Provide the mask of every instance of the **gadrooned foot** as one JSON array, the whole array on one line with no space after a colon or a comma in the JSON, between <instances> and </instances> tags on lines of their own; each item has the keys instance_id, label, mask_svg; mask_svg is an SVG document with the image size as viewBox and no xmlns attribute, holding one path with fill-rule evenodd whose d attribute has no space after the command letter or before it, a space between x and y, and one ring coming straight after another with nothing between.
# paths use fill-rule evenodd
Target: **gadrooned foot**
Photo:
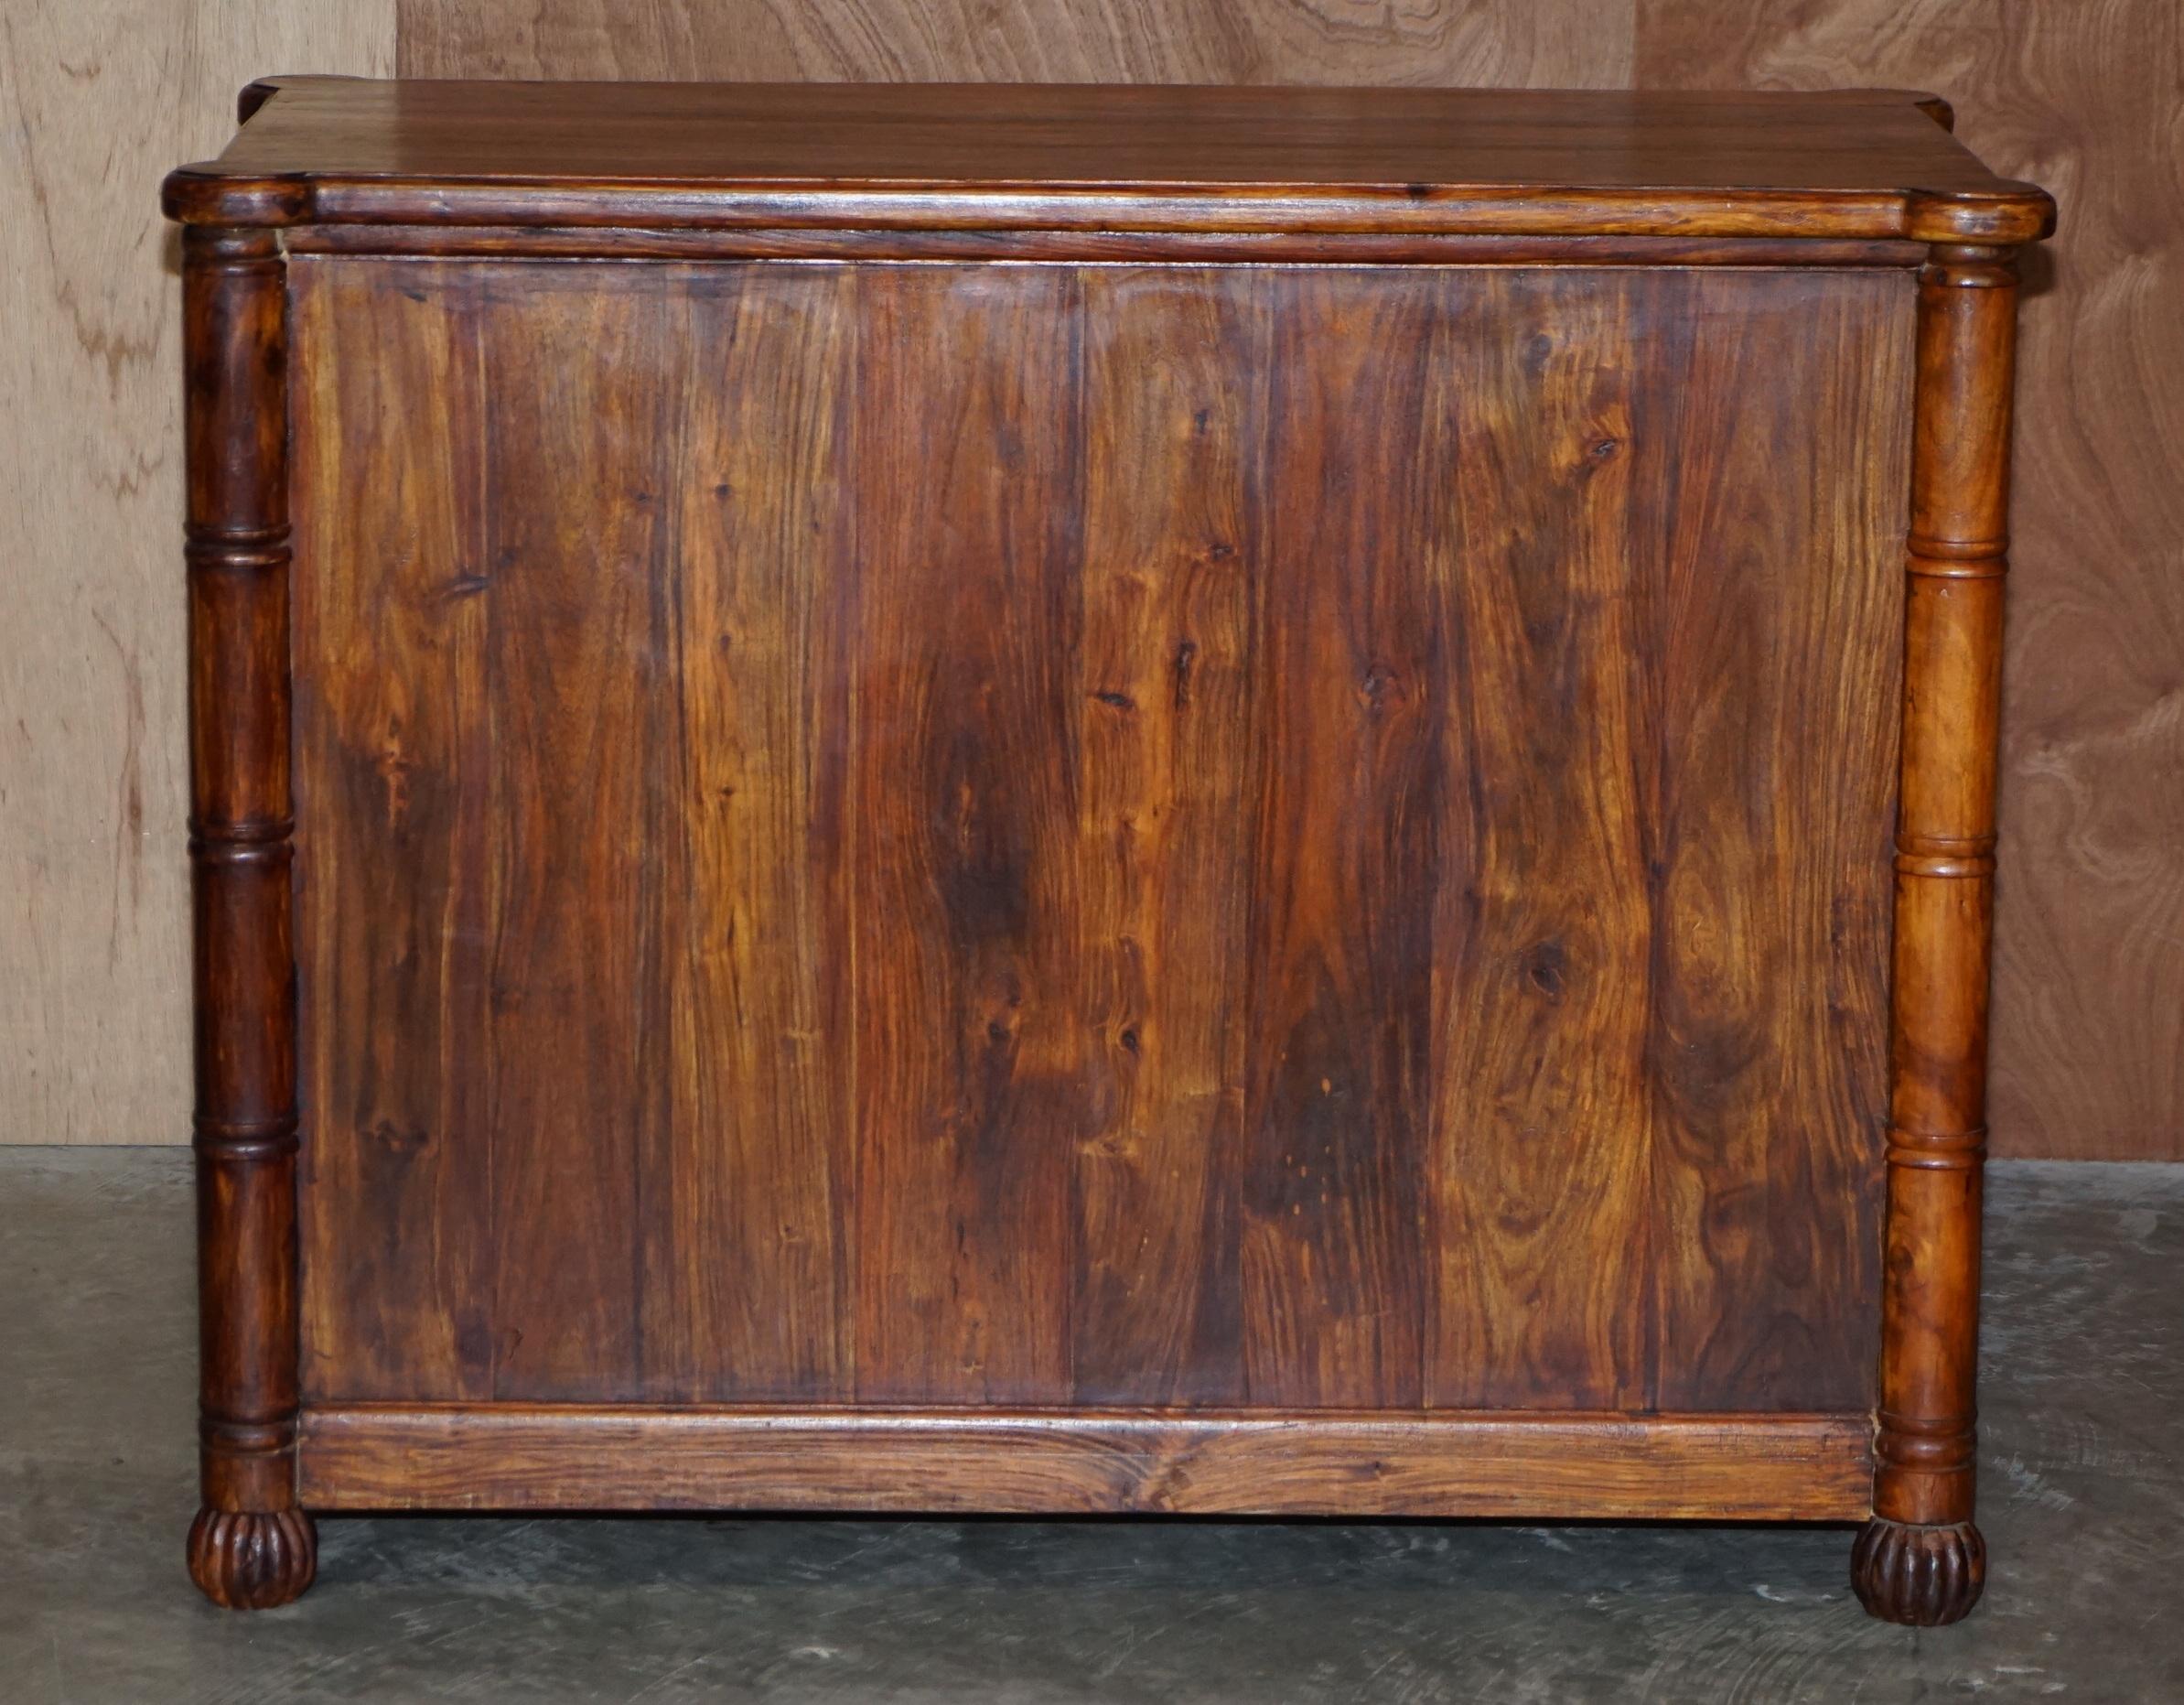
<instances>
[{"instance_id":1,"label":"gadrooned foot","mask_svg":"<svg viewBox=\"0 0 2184 1705\"><path fill-rule=\"evenodd\" d=\"M232 1512L204 1507L198 1515L188 1533L187 1550L189 1571L198 1587L216 1604L232 1610L271 1609L295 1601L311 1585L316 1574L317 1538L315 1524L305 1511L294 1508L270 1512Z\"/></svg>"},{"instance_id":2,"label":"gadrooned foot","mask_svg":"<svg viewBox=\"0 0 2184 1705\"><path fill-rule=\"evenodd\" d=\"M1974 1525L1914 1526L1874 1517L1861 1531L1853 1551L1851 1582L1861 1603L1875 1617L1896 1624L1920 1627L1950 1624L1964 1617L1979 1599L1985 1582L1986 1558L1985 1540Z\"/></svg>"}]
</instances>

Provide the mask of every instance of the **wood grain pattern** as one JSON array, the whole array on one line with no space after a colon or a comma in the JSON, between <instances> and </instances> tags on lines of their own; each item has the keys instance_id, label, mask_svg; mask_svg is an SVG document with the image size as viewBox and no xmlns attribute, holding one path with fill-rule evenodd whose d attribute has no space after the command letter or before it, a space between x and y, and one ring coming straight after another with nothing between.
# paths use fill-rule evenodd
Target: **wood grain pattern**
<instances>
[{"instance_id":1,"label":"wood grain pattern","mask_svg":"<svg viewBox=\"0 0 2184 1705\"><path fill-rule=\"evenodd\" d=\"M1252 568L1265 590L1254 669L1265 693L1264 755L1256 767L1243 1177L1244 1219L1240 1280L1246 1333L1245 1391L1253 1403L1398 1408L1420 1402L1425 1298L1422 1168L1430 1074L1431 914L1437 888L1446 763L1426 711L1449 683L1429 606L1430 567L1446 550L1443 492L1455 474L1453 444L1432 428L1447 408L1446 376L1432 368L1437 329L1468 297L1471 275L1288 274L1266 289L1272 320L1259 357L1271 379L1261 427L1269 447Z\"/></svg>"},{"instance_id":2,"label":"wood grain pattern","mask_svg":"<svg viewBox=\"0 0 2184 1705\"><path fill-rule=\"evenodd\" d=\"M1524 236L1436 233L1400 235L1368 232L1017 231L833 231L761 228L647 230L596 226L583 228L383 224L291 226L284 235L290 253L403 255L524 256L532 258L932 260L1168 260L1202 263L1280 262L1372 264L1498 263L1556 265L1796 266L1917 266L1929 245L1902 239L1839 240L1807 237Z\"/></svg>"},{"instance_id":3,"label":"wood grain pattern","mask_svg":"<svg viewBox=\"0 0 2184 1705\"><path fill-rule=\"evenodd\" d=\"M1954 96L1961 135L2000 171L2038 175L2071 209L2057 241L2028 259L2021 349L2011 605L2005 683L2001 832L2006 851L1996 901L1991 1128L1999 1154L2062 1158L2184 1159L2184 398L2169 379L2184 361L2184 325L2173 309L2184 267L2184 217L2174 191L2184 152L2175 123L2175 67L2184 56L2184 15L2165 0L2103 0L2066 8L1837 0L1817 6L1778 0L1737 10L1639 0L1636 77L1643 86L1803 88L1910 79Z\"/></svg>"},{"instance_id":4,"label":"wood grain pattern","mask_svg":"<svg viewBox=\"0 0 2184 1705\"><path fill-rule=\"evenodd\" d=\"M306 1389L365 1394L399 1390L413 1368L452 1396L490 1397L493 1237L466 1209L493 1195L486 1079L463 1063L486 1057L490 1019L489 878L484 864L490 728L486 689L486 491L456 432L481 414L483 292L475 285L441 294L427 268L346 270L292 261L292 332L300 350L293 405L294 528L304 562L295 595L298 631L375 635L374 644L335 645L297 682L296 713L300 836L296 871L303 1007L303 1094L308 1106L348 1111L350 1128L310 1143L303 1155L304 1334ZM410 879L358 904L350 876L391 857ZM352 1203L371 1203L384 1235L350 1239L340 1230ZM421 1246L402 1236L408 1225L446 1226L444 1235ZM371 481L348 477L355 461L380 471ZM418 394L437 394L444 407L412 408ZM383 668L388 656L414 660L413 668Z\"/></svg>"},{"instance_id":5,"label":"wood grain pattern","mask_svg":"<svg viewBox=\"0 0 2184 1705\"><path fill-rule=\"evenodd\" d=\"M1253 361L1265 340L1264 304L1248 274L1168 273L1150 268L1086 271L1083 384L1086 427L1080 660L1070 715L1080 733L1082 768L1077 824L1089 1123L1075 1162L1074 1286L1070 1304L1072 1387L1081 1401L1232 1402L1243 1397L1239 1264L1252 848L1239 833L1262 740L1258 608L1252 535L1260 477L1253 426L1264 405L1264 378Z\"/></svg>"},{"instance_id":6,"label":"wood grain pattern","mask_svg":"<svg viewBox=\"0 0 2184 1705\"><path fill-rule=\"evenodd\" d=\"M285 225L355 222L735 228L1684 235L2025 242L2045 234L2053 209L2037 187L1998 179L1930 117L1931 98L1897 90L1784 96L1578 92L1167 88L1141 86L414 82L285 77L253 87L253 116L219 159L179 167L164 184L165 210L184 222Z\"/></svg>"},{"instance_id":7,"label":"wood grain pattern","mask_svg":"<svg viewBox=\"0 0 2184 1705\"><path fill-rule=\"evenodd\" d=\"M175 159L217 148L232 129L234 89L270 64L387 75L394 59L394 0L179 7L137 1L86 7L66 0L11 0L0 27L0 113L9 142L0 153L0 434L10 448L0 479L0 552L11 566L0 602L8 635L0 649L0 1143L186 1142L189 1064L184 619L172 547L183 504L178 258L173 233L147 215L146 189Z\"/></svg>"},{"instance_id":8,"label":"wood grain pattern","mask_svg":"<svg viewBox=\"0 0 2184 1705\"><path fill-rule=\"evenodd\" d=\"M1250 0L1212 9L1149 0L1064 0L1033 8L994 8L971 0L737 0L696 6L681 0L402 0L401 75L417 77L780 80L804 81L1119 81L1225 83L1393 83L1613 88L1627 81L1631 46L1630 10L1557 0L1516 9L1469 0L1430 0L1398 7L1362 7L1339 0Z\"/></svg>"},{"instance_id":9,"label":"wood grain pattern","mask_svg":"<svg viewBox=\"0 0 2184 1705\"><path fill-rule=\"evenodd\" d=\"M911 268L860 274L851 709L857 1240L857 1396L864 1401L1054 1400L1069 1389L1069 1201L1075 1150L1091 1124L1082 1017L1070 985L1081 912L1074 829L1081 777L1077 585L1081 569L1081 289L1072 269Z\"/></svg>"},{"instance_id":10,"label":"wood grain pattern","mask_svg":"<svg viewBox=\"0 0 2184 1705\"><path fill-rule=\"evenodd\" d=\"M608 298L578 272L553 269L519 280L484 271L482 454L465 471L481 481L489 509L481 587L457 592L487 600L489 638L481 685L490 710L486 858L489 1003L484 1051L496 1307L493 1381L496 1396L547 1397L642 1389L641 1257L666 1141L666 1029L660 993L676 939L655 854L685 818L678 799L671 820L654 810L654 780L640 755L658 751L668 713L656 686L675 555L664 518L676 500L661 466L686 394L673 356L681 294L647 275ZM587 351L585 361L540 361L541 350Z\"/></svg>"},{"instance_id":11,"label":"wood grain pattern","mask_svg":"<svg viewBox=\"0 0 2184 1705\"><path fill-rule=\"evenodd\" d=\"M1880 1276L1868 1218L1881 1185L1870 1135L1880 1117L1882 988L1866 973L1889 944L1888 832L1901 668L1892 645L1903 608L1894 567L1901 499L1878 479L1842 491L1779 478L1790 445L1824 467L1900 468L1906 453L1912 333L1897 277L1769 279L1665 274L1632 323L1684 326L1686 335L1655 352L1630 416L1636 552L1658 556L1637 640L1656 674L1634 718L1651 748L1638 786L1655 814L1645 839L1652 930L1645 1060L1655 1092L1647 1224L1663 1248L1649 1402L1672 1410L1726 1385L1754 1393L1755 1406L1796 1409L1864 1375L1868 1315L1850 1338L1813 1332L1802 1300L1814 1291L1868 1299ZM1800 338L1859 355L1816 365L1799 398L1765 382L1781 350ZM1783 1048L1784 1036L1813 1037L1813 1047Z\"/></svg>"},{"instance_id":12,"label":"wood grain pattern","mask_svg":"<svg viewBox=\"0 0 2184 1705\"><path fill-rule=\"evenodd\" d=\"M847 1393L838 1189L848 1177L841 1031L846 945L824 928L830 867L818 853L838 784L816 715L831 607L807 534L828 504L825 467L847 350L828 295L774 271L662 269L608 291L580 267L522 275L425 263L298 264L297 316L308 341L296 411L304 583L297 628L312 655L297 729L311 826L302 838L306 1067L317 1117L307 1199L305 1300L315 1397L582 1395L729 1397ZM723 383L688 383L681 353L692 342L724 352ZM539 360L607 349L606 366ZM360 1212L382 1225L377 1237L350 1236ZM606 511L590 502L602 480L619 494ZM680 1250L716 1252L693 1271Z\"/></svg>"},{"instance_id":13,"label":"wood grain pattern","mask_svg":"<svg viewBox=\"0 0 2184 1705\"><path fill-rule=\"evenodd\" d=\"M977 9L834 0L811 5L462 2L403 7L402 69L438 76L1088 79L1704 88L1913 84L1952 95L1963 137L2001 169L2042 178L2068 198L2071 214L2028 293L2003 813L2011 861L1999 895L1993 1129L2001 1153L2184 1159L2184 1041L2174 945L2184 909L2184 728L2176 691L2184 642L2176 466L2184 454L2173 297L2184 270L2184 224L2168 190L2179 161L2165 69L2183 51L2168 0L2102 0L2064 9L1834 0L1820 5L1495 7L1436 3L1374 13L1328 0L1211 9L1089 1L990 20ZM0 930L14 977L0 993L0 1141L180 1141L187 1048L181 1008L186 911L178 838L183 660L180 617L156 588L179 495L171 263L142 209L142 186L173 159L211 153L230 128L233 90L252 75L291 69L388 74L396 51L393 1L134 8L127 15L31 0L10 10L0 92L24 145L0 164L5 286L0 406L21 448L0 534L31 579L18 581L59 637L0 660L0 730L10 772L0 868L22 901Z\"/></svg>"},{"instance_id":14,"label":"wood grain pattern","mask_svg":"<svg viewBox=\"0 0 2184 1705\"><path fill-rule=\"evenodd\" d=\"M1264 195L1281 199L1272 229L1301 229L1314 198L1343 190L1426 202L1462 189L1510 189L1538 207L1609 203L1621 191L1809 195L1818 200L1918 192L2039 202L2039 190L2000 179L1930 115L1930 97L1899 89L1803 92L1239 88L1099 85L419 82L283 76L255 85L253 114L217 159L181 168L168 189L181 218L196 216L201 194L224 181L264 184L268 213L285 211L296 191L317 187L320 211L338 219L379 178L429 187L447 199L420 218L444 220L446 206L487 189L591 192L579 223L601 223L616 186L799 191L786 221L841 191L1164 192L1205 202L1198 226ZM660 223L683 222L672 201Z\"/></svg>"},{"instance_id":15,"label":"wood grain pattern","mask_svg":"<svg viewBox=\"0 0 2184 1705\"><path fill-rule=\"evenodd\" d=\"M689 373L684 417L667 431L653 471L662 501L674 506L672 635L655 660L668 677L698 680L664 732L648 833L679 855L669 866L676 947L651 1022L665 1040L671 1162L662 1170L672 1236L651 1239L643 1294L645 1343L671 1348L677 1392L701 1398L851 1395L855 1255L845 1197L854 1169L851 1086L856 1082L846 917L845 748L822 713L841 691L846 588L824 571L846 525L845 459L851 426L854 287L850 277L745 268L681 271L671 287L690 297L676 334L721 351L717 369ZM683 1252L709 1251L694 1268Z\"/></svg>"},{"instance_id":16,"label":"wood grain pattern","mask_svg":"<svg viewBox=\"0 0 2184 1705\"><path fill-rule=\"evenodd\" d=\"M738 1508L954 1512L1222 1514L1842 1520L1864 1512L1870 1477L1868 1419L1862 1415L1633 1416L1570 1413L1280 1415L1263 1410L1048 1414L947 1410L758 1413L728 1409L383 1407L314 1410L307 1416L300 1484L305 1499L320 1508Z\"/></svg>"},{"instance_id":17,"label":"wood grain pattern","mask_svg":"<svg viewBox=\"0 0 2184 1705\"><path fill-rule=\"evenodd\" d=\"M1882 495L1781 480L1781 445L1888 465L1904 456L1910 325L1898 279L1643 274L1600 281L1563 273L1485 275L1478 312L1503 335L1440 349L1456 404L1455 551L1440 585L1456 680L1447 714L1469 797L1454 809L1436 932L1437 1236L1442 1279L1432 1378L1437 1402L1684 1408L1699 1391L1746 1391L1756 1407L1801 1408L1862 1387L1872 1315L1815 1330L1802 1299L1872 1296L1883 988L1870 970L1886 954L1897 504ZM1759 381L1792 336L1862 355L1820 361L1805 387ZM1603 1297L1585 1251L1618 1246L1644 1286Z\"/></svg>"},{"instance_id":18,"label":"wood grain pattern","mask_svg":"<svg viewBox=\"0 0 2184 1705\"><path fill-rule=\"evenodd\" d=\"M1848 469L1903 459L1910 283L1902 273L561 264L299 258L299 464L301 761L321 782L302 830L314 1167L305 1264L314 1401L425 1398L1854 1409L1871 1399L1899 516ZM403 430L436 363L449 430ZM1598 1283L1600 1248L1619 1249L1627 1283Z\"/></svg>"},{"instance_id":19,"label":"wood grain pattern","mask_svg":"<svg viewBox=\"0 0 2184 1705\"><path fill-rule=\"evenodd\" d=\"M1630 1273L1656 1271L1644 1222L1651 1138L1644 1041L1650 940L1638 746L1626 670L1639 655L1632 595L1661 565L1632 560L1627 452L1638 330L1621 318L1632 305L1621 279L1602 287L1486 275L1475 334L1434 351L1458 396L1453 430L1464 448L1449 473L1458 550L1436 574L1456 687L1444 701L1455 758L1450 840L1460 879L1442 887L1436 918L1435 1246L1441 1268L1431 1376L1435 1401L1462 1407L1498 1399L1586 1408L1641 1406L1649 1385L1650 1281L1607 1295L1585 1276L1580 1249L1623 1248Z\"/></svg>"}]
</instances>

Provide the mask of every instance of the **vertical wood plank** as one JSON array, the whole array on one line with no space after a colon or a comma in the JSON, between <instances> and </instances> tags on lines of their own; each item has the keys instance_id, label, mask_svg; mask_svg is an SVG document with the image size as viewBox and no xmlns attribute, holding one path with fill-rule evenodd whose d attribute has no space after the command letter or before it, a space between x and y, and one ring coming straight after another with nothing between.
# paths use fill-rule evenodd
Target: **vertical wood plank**
<instances>
[{"instance_id":1,"label":"vertical wood plank","mask_svg":"<svg viewBox=\"0 0 2184 1705\"><path fill-rule=\"evenodd\" d=\"M1264 586L1259 676L1265 700L1264 788L1254 829L1242 1262L1246 1390L1252 1402L1403 1407L1420 1401L1425 1297L1422 1164L1428 1122L1434 892L1438 875L1445 757L1433 692L1442 664L1430 587L1444 553L1447 499L1417 450L1419 429L1448 405L1433 354L1440 279L1431 273L1381 275L1329 269L1269 274L1267 456L1259 568Z\"/></svg>"},{"instance_id":2,"label":"vertical wood plank","mask_svg":"<svg viewBox=\"0 0 2184 1705\"><path fill-rule=\"evenodd\" d=\"M840 1400L851 1395L853 1248L845 1219L855 1160L850 1117L855 1074L842 793L847 714L841 659L850 586L845 441L853 390L855 275L846 269L741 266L687 269L694 370L663 475L680 510L675 560L662 567L677 599L672 650L659 662L682 707L659 763L669 786L661 852L683 899L682 938L669 945L663 988L672 1029L672 1220L647 1285L647 1347L672 1361L679 1393L705 1400Z\"/></svg>"},{"instance_id":3,"label":"vertical wood plank","mask_svg":"<svg viewBox=\"0 0 2184 1705\"><path fill-rule=\"evenodd\" d=\"M828 484L849 351L839 294L847 273L666 266L612 281L587 268L308 261L298 310L316 344L297 415L306 588L296 626L307 685L298 734L311 781L302 900L313 1168L304 1247L315 1394L351 1398L617 1396L656 1398L845 1396L850 1314L838 1214L851 1168L838 795L845 714L833 656L847 507ZM716 351L717 371L693 372L691 351Z\"/></svg>"},{"instance_id":4,"label":"vertical wood plank","mask_svg":"<svg viewBox=\"0 0 2184 1705\"><path fill-rule=\"evenodd\" d=\"M1653 1122L1645 1050L1651 944L1636 782L1641 736L1630 690L1636 649L1627 538L1635 329L1613 282L1552 273L1486 271L1467 276L1463 316L1438 352L1454 395L1450 468L1458 554L1429 564L1447 633L1448 691L1440 707L1463 779L1446 832L1449 858L1434 921L1435 1114L1430 1163L1438 1273L1426 1394L1436 1407L1636 1408L1645 1402L1651 1330L1641 1276L1659 1257L1644 1204ZM1600 1259L1609 1250L1623 1278L1604 1283Z\"/></svg>"},{"instance_id":5,"label":"vertical wood plank","mask_svg":"<svg viewBox=\"0 0 2184 1705\"><path fill-rule=\"evenodd\" d=\"M1884 1113L1889 831L1899 673L1900 501L1886 482L1860 471L1906 465L1911 291L1902 275L1663 273L1632 279L1621 295L1647 351L1631 412L1631 524L1643 728L1639 801L1652 926L1646 1062L1654 1092L1647 1221L1655 1229L1657 1333L1649 1400L1656 1408L1855 1408L1870 1404L1878 1281L1879 1128ZM1793 377L1783 372L1783 351L1801 351Z\"/></svg>"},{"instance_id":6,"label":"vertical wood plank","mask_svg":"<svg viewBox=\"0 0 2184 1705\"><path fill-rule=\"evenodd\" d=\"M921 267L870 270L861 289L855 448L859 480L849 836L858 880L853 905L858 1158L857 1396L866 1400L1049 1400L1069 1387L1070 1174L1091 1121L1083 1085L1087 1024L1073 986L1078 762L1079 533L1081 523L1078 276L1072 269Z\"/></svg>"},{"instance_id":7,"label":"vertical wood plank","mask_svg":"<svg viewBox=\"0 0 2184 1705\"><path fill-rule=\"evenodd\" d=\"M1473 790L1464 877L1443 881L1437 1160L1442 1269L1436 1400L1591 1406L1854 1408L1870 1400L1886 901L1877 849L1887 838L1896 595L1888 563L1894 502L1837 469L1901 452L1909 313L1899 277L1516 273L1480 276L1475 329L1450 351L1462 380L1458 480L1465 573L1450 586L1451 705ZM1619 1249L1622 1283L1598 1285L1598 1250ZM1780 383L1782 350L1801 350L1797 382Z\"/></svg>"},{"instance_id":8,"label":"vertical wood plank","mask_svg":"<svg viewBox=\"0 0 2184 1705\"><path fill-rule=\"evenodd\" d=\"M664 819L649 772L672 720L662 681L674 546L668 425L681 405L683 343L675 269L636 270L607 292L586 267L481 268L486 277L487 683L491 721L489 1066L495 1298L494 1396L504 1398L625 1396L647 1391L640 1297L648 1239L664 1236L666 1029L658 996L667 950L680 926L657 856Z\"/></svg>"},{"instance_id":9,"label":"vertical wood plank","mask_svg":"<svg viewBox=\"0 0 2184 1705\"><path fill-rule=\"evenodd\" d=\"M1085 274L1087 454L1081 664L1073 709L1082 756L1081 839L1081 955L1096 1125L1081 1147L1075 1177L1077 1263L1072 1311L1074 1393L1081 1402L1154 1403L1240 1401L1239 1201L1252 858L1248 826L1260 763L1261 664L1254 634L1266 317L1263 288L1250 273L1115 268Z\"/></svg>"},{"instance_id":10,"label":"vertical wood plank","mask_svg":"<svg viewBox=\"0 0 2184 1705\"><path fill-rule=\"evenodd\" d=\"M299 971L305 1099L308 1111L302 1203L304 1387L313 1399L490 1397L490 1185L486 1070L488 1056L486 523L476 440L485 420L478 269L425 262L329 263L301 256L291 263L296 362L293 418L296 500Z\"/></svg>"}]
</instances>

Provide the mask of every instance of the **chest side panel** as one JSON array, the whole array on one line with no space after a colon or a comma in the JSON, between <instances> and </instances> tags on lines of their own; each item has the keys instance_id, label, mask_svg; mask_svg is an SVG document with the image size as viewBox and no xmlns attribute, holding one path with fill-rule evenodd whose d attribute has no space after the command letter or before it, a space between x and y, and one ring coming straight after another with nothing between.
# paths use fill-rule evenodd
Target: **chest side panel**
<instances>
[{"instance_id":1,"label":"chest side panel","mask_svg":"<svg viewBox=\"0 0 2184 1705\"><path fill-rule=\"evenodd\" d=\"M1859 1409L1870 1404L1910 287L1895 273L500 263L298 258L293 262L305 1383L310 1398Z\"/></svg>"}]
</instances>

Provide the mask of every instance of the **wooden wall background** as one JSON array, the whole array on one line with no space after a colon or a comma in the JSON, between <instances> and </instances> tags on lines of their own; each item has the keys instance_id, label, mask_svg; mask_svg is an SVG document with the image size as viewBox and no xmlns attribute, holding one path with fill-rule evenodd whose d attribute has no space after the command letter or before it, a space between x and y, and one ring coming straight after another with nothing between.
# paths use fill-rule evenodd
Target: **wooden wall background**
<instances>
[{"instance_id":1,"label":"wooden wall background","mask_svg":"<svg viewBox=\"0 0 2184 1705\"><path fill-rule=\"evenodd\" d=\"M178 372L174 246L153 205L160 172L225 140L236 87L268 70L443 76L1489 83L1539 86L1920 86L1952 97L1963 137L1998 168L2046 183L2065 209L2025 309L1992 1124L2004 1153L2184 1160L2184 6L2164 0L9 0L1 13L0 420L10 448L0 482L0 1141L181 1141L188 1114Z\"/></svg>"}]
</instances>

